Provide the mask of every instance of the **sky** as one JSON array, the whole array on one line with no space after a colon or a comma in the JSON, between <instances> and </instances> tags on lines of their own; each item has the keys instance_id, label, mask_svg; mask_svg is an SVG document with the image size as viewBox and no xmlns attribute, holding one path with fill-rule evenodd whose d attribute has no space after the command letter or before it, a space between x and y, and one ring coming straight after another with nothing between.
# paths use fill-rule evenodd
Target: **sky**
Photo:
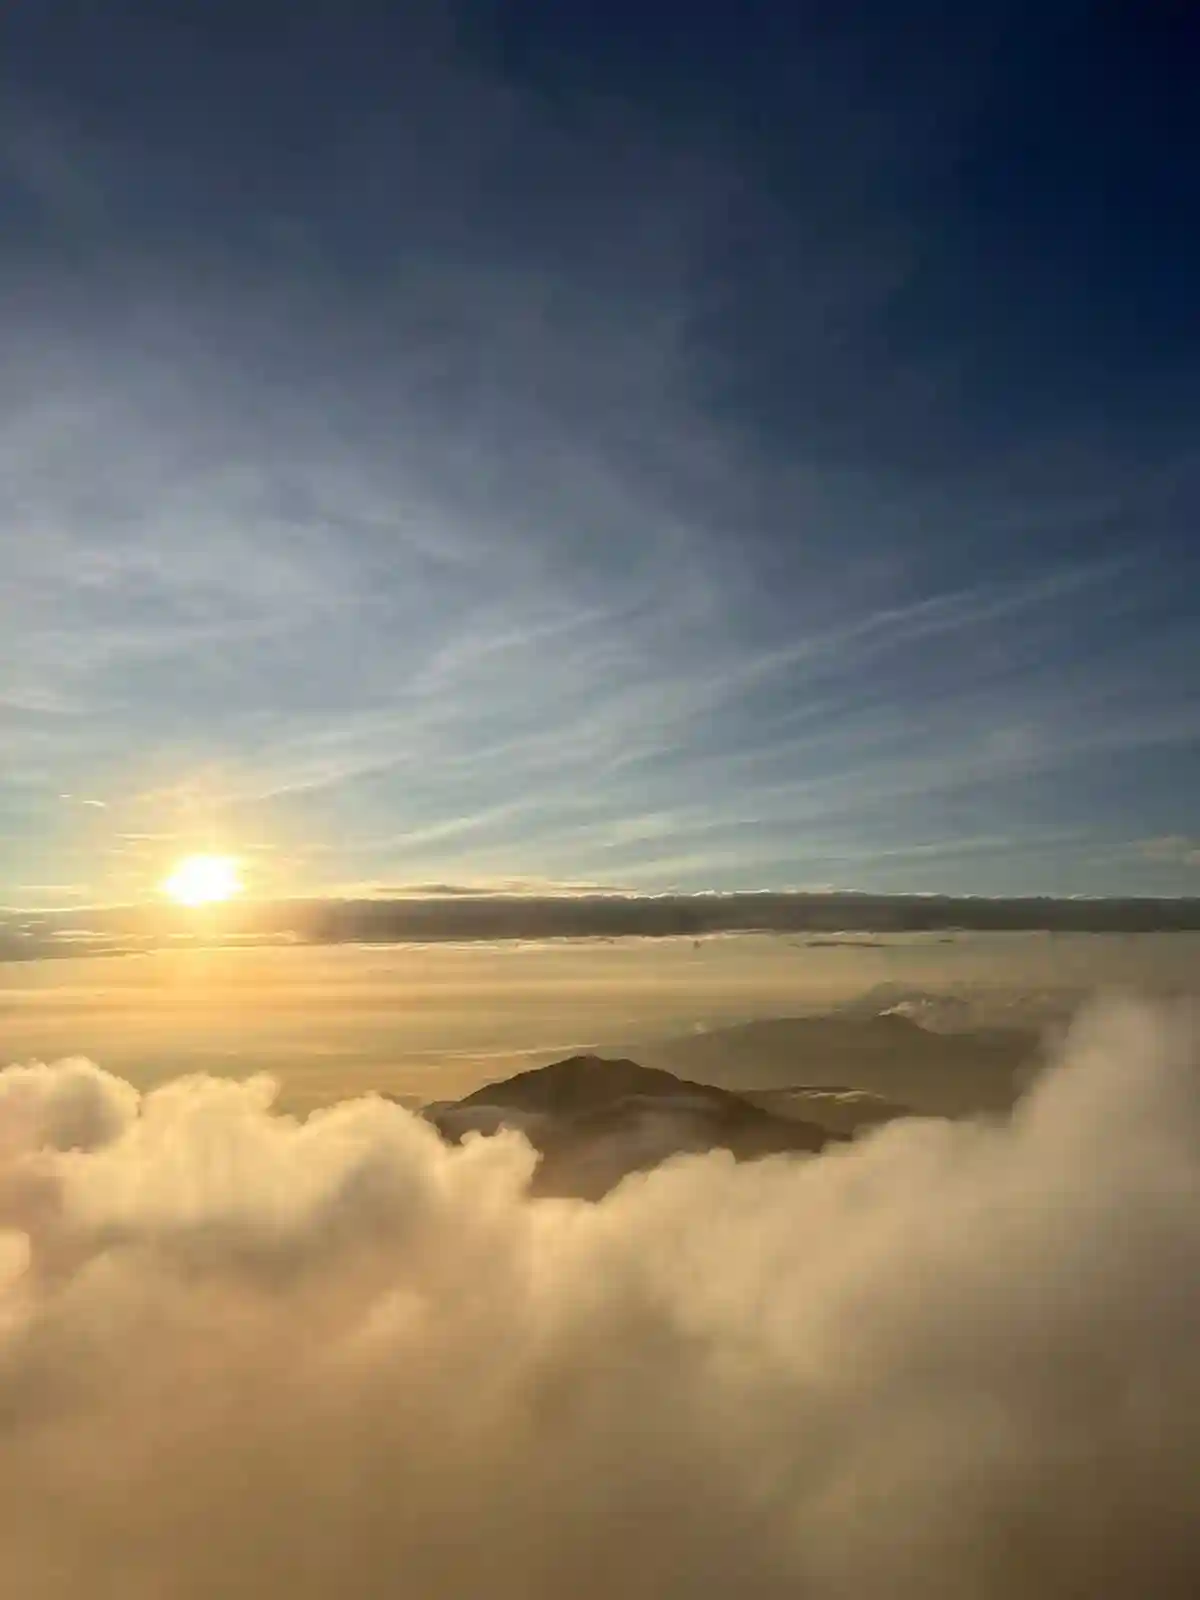
<instances>
[{"instance_id":1,"label":"sky","mask_svg":"<svg viewBox=\"0 0 1200 1600\"><path fill-rule=\"evenodd\" d=\"M244 857L251 890L282 895L420 884L610 885L639 890L822 887L971 894L1168 894L1200 891L1200 336L1195 19L1182 4L710 5L415 3L26 3L6 7L0 86L0 903L67 906L140 897L182 852L218 848Z\"/></svg>"}]
</instances>

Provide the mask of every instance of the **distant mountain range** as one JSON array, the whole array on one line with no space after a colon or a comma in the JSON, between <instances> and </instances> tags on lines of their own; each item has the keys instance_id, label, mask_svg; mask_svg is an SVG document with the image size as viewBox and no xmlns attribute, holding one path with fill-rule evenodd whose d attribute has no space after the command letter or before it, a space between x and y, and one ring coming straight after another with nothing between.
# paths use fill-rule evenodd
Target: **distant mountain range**
<instances>
[{"instance_id":1,"label":"distant mountain range","mask_svg":"<svg viewBox=\"0 0 1200 1600\"><path fill-rule=\"evenodd\" d=\"M641 1047L638 1052L649 1065L744 1094L755 1091L813 1092L831 1084L845 1085L923 1114L957 1116L1009 1110L1038 1065L1038 1034L1017 1028L991 1028L952 1033L930 1031L897 1010L859 1017L850 1013L766 1019L688 1035Z\"/></svg>"},{"instance_id":2,"label":"distant mountain range","mask_svg":"<svg viewBox=\"0 0 1200 1600\"><path fill-rule=\"evenodd\" d=\"M895 1118L916 1114L946 1116L1004 1113L1010 1109L1039 1064L1035 1035L1007 1028L944 1035L926 1030L902 1013L777 1018L680 1037L640 1048L644 1061L582 1053L484 1086L460 1100L433 1103L422 1110L447 1140L514 1127L525 1133L541 1156L533 1187L537 1194L597 1199L628 1174L655 1166L672 1156L720 1148L745 1161L778 1154L812 1154Z\"/></svg>"}]
</instances>

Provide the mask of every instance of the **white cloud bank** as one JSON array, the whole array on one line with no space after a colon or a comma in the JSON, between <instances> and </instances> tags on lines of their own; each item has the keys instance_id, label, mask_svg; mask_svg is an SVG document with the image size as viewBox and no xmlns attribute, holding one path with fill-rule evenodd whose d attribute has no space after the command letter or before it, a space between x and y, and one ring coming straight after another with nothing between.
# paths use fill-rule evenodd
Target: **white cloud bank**
<instances>
[{"instance_id":1,"label":"white cloud bank","mask_svg":"<svg viewBox=\"0 0 1200 1600\"><path fill-rule=\"evenodd\" d=\"M1200 1591L1200 1339L1200 1080L1194 1015L1126 1006L1091 1012L1009 1126L907 1121L836 1154L737 1167L720 1155L682 1159L623 1185L600 1205L526 1200L532 1154L516 1133L449 1149L402 1107L368 1098L295 1123L269 1114L270 1083L185 1079L144 1096L85 1062L9 1069L0 1088L0 1584L21 1600L375 1600L378 1596L580 1600L674 1596L888 1600L1190 1595Z\"/></svg>"}]
</instances>

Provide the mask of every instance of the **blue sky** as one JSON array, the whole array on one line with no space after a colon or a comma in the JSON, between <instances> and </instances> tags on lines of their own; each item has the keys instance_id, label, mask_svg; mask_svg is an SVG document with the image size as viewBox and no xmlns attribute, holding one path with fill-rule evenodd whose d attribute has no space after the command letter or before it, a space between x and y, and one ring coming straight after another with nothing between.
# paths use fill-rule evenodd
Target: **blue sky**
<instances>
[{"instance_id":1,"label":"blue sky","mask_svg":"<svg viewBox=\"0 0 1200 1600\"><path fill-rule=\"evenodd\" d=\"M1195 24L1183 6L587 5L79 4L45 0L11 9L0 75L0 628L0 900L29 905L142 895L181 851L212 847L243 853L262 893L432 882L600 883L643 889L820 886L961 893L1177 893L1200 889L1200 343Z\"/></svg>"}]
</instances>

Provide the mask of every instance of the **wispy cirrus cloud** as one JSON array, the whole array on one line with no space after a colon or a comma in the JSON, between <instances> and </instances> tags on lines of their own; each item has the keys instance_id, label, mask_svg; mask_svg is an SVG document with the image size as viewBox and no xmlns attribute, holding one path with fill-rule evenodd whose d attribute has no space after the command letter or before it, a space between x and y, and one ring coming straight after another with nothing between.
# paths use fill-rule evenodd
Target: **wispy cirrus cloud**
<instances>
[{"instance_id":1,"label":"wispy cirrus cloud","mask_svg":"<svg viewBox=\"0 0 1200 1600\"><path fill-rule=\"evenodd\" d=\"M1096 775L1137 754L1146 834L1187 829L1166 803L1198 759L1193 628L1180 610L1174 531L1197 488L1196 464L1169 428L1119 438L1083 401L1026 429L981 413L972 344L946 320L898 356L888 321L911 307L936 238L896 180L896 152L930 175L944 160L902 85L871 118L853 115L851 44L814 43L803 146L796 234L758 183L752 151L613 99L569 127L485 53L438 35L395 123L396 85L339 128L321 163L270 162L271 208L244 207L182 74L178 117L157 139L49 114L26 89L0 137L27 229L0 260L0 280L20 312L0 383L0 516L19 529L0 592L1 831L7 807L49 878L145 832L273 840L303 886L348 881L469 882L516 876L705 886L713 875L807 873L836 851L869 881L918 872L929 839L948 840L955 882L1004 883L964 841L1005 837L1012 889L1047 871L1045 838L1079 835L1060 861L1061 889L1129 834L1128 796ZM50 795L103 795L105 814L54 818ZM967 97L945 90L943 134L962 138ZM177 182L173 161L190 150L211 203ZM1137 870L1133 857L1111 867L1114 892Z\"/></svg>"}]
</instances>

